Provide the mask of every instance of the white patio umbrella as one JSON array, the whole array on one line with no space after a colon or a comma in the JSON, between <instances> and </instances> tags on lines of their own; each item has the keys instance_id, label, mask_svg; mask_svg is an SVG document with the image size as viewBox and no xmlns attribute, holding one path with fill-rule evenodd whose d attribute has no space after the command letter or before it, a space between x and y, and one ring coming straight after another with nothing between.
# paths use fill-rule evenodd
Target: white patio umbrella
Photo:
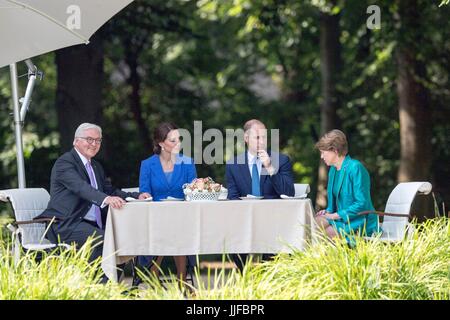
<instances>
[{"instance_id":1,"label":"white patio umbrella","mask_svg":"<svg viewBox=\"0 0 450 320\"><path fill-rule=\"evenodd\" d=\"M22 126L36 78L40 76L36 67L27 59L27 63L29 70L29 81L25 96L22 103L22 110L19 110L19 100L16 62L72 45L89 43L89 39L101 26L133 0L0 0L0 68L10 65L10 69L14 112L19 188L25 188L25 177L22 144Z\"/></svg>"}]
</instances>

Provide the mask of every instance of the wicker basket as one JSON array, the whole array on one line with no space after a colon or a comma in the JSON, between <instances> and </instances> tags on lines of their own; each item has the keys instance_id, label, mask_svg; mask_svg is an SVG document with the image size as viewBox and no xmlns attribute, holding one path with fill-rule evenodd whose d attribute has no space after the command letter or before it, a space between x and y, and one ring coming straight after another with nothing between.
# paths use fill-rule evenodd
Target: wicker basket
<instances>
[{"instance_id":1,"label":"wicker basket","mask_svg":"<svg viewBox=\"0 0 450 320\"><path fill-rule=\"evenodd\" d=\"M197 191L192 192L188 192L184 189L185 197L186 201L217 201L221 193L222 192L195 192Z\"/></svg>"}]
</instances>

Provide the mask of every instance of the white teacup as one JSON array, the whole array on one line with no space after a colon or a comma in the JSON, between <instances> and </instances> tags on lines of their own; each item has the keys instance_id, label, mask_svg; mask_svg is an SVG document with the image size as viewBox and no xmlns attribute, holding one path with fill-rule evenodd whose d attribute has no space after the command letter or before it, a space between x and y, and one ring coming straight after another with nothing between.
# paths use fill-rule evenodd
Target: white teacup
<instances>
[{"instance_id":1,"label":"white teacup","mask_svg":"<svg viewBox=\"0 0 450 320\"><path fill-rule=\"evenodd\" d=\"M219 198L218 196L218 200L226 200L228 195L228 190L226 188L222 187L220 193Z\"/></svg>"}]
</instances>

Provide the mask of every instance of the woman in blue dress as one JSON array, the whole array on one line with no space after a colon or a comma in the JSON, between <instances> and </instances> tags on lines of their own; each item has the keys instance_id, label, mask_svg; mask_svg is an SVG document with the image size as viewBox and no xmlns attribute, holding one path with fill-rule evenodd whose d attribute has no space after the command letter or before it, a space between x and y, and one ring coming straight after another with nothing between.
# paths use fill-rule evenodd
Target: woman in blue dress
<instances>
[{"instance_id":1,"label":"woman in blue dress","mask_svg":"<svg viewBox=\"0 0 450 320\"><path fill-rule=\"evenodd\" d=\"M369 235L379 230L378 218L376 214L358 215L359 211L374 210L371 199L370 190L370 177L367 170L360 161L351 158L348 154L348 144L345 134L339 130L332 130L324 135L317 143L315 147L321 152L321 157L330 169L328 175L327 197L328 201L327 208L318 212L316 216L316 221L320 227L324 230L329 238L333 238L339 236L343 236L350 242L353 234L365 235Z\"/></svg>"},{"instance_id":2,"label":"woman in blue dress","mask_svg":"<svg viewBox=\"0 0 450 320\"><path fill-rule=\"evenodd\" d=\"M162 123L155 129L153 138L154 150L154 155L142 161L140 171L139 186L140 192L147 192L151 194L154 201L160 201L169 197L184 199L184 194L182 188L183 184L192 182L197 177L195 165L193 159L179 154L181 147L180 134L177 126L172 123ZM187 256L175 256L174 258L177 269L177 275L179 279L184 280L186 273ZM149 266L156 260L156 264L160 267L163 257L141 256L138 259L138 265L143 266ZM195 266L195 256L189 256L189 266ZM157 269L154 263L151 270L157 274Z\"/></svg>"}]
</instances>

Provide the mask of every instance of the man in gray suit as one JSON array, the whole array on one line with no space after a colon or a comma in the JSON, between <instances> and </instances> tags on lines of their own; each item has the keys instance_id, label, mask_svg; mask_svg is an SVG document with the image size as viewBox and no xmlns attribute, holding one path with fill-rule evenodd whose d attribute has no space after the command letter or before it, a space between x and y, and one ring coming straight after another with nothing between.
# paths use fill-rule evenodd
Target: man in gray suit
<instances>
[{"instance_id":1,"label":"man in gray suit","mask_svg":"<svg viewBox=\"0 0 450 320\"><path fill-rule=\"evenodd\" d=\"M96 245L89 260L94 260L102 255L104 234L103 227L105 222L108 205L119 210L125 203L125 198L129 196L135 198L144 199L151 196L147 193L127 193L113 188L110 182L106 178L102 165L92 158L99 152L102 139L102 131L99 126L88 123L83 123L76 130L73 143L74 148L57 159L51 171L50 200L47 208L38 218L55 218L55 222L51 225L46 237L52 242L75 243L78 247L84 244L89 236L96 235Z\"/></svg>"}]
</instances>

